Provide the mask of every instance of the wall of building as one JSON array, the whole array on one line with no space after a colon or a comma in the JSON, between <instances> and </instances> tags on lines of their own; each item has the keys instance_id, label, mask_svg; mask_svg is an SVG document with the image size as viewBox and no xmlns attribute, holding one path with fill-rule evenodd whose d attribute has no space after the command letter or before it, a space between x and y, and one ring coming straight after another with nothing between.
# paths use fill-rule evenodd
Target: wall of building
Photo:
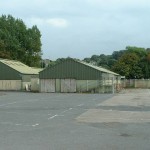
<instances>
[{"instance_id":1,"label":"wall of building","mask_svg":"<svg viewBox=\"0 0 150 150\"><path fill-rule=\"evenodd\" d=\"M77 80L77 91L80 92L87 92L92 90L93 88L93 90L99 87L100 85L101 87L101 80Z\"/></svg>"},{"instance_id":2,"label":"wall of building","mask_svg":"<svg viewBox=\"0 0 150 150\"><path fill-rule=\"evenodd\" d=\"M61 79L61 86L60 84L61 88L61 93L75 93L76 91L76 80L74 79Z\"/></svg>"},{"instance_id":3,"label":"wall of building","mask_svg":"<svg viewBox=\"0 0 150 150\"><path fill-rule=\"evenodd\" d=\"M0 90L21 90L25 91L23 90L29 90L30 92L31 88L31 79L34 78L39 78L39 75L37 74L23 74L10 67L5 64L4 65L1 61L0 63Z\"/></svg>"},{"instance_id":4,"label":"wall of building","mask_svg":"<svg viewBox=\"0 0 150 150\"><path fill-rule=\"evenodd\" d=\"M78 80L90 80L101 79L101 72L97 70L85 65L80 63L73 60L68 59L68 60L65 61L61 63L51 67L47 67L46 69L41 72L40 73L39 78L42 79L68 79L72 78Z\"/></svg>"},{"instance_id":5,"label":"wall of building","mask_svg":"<svg viewBox=\"0 0 150 150\"><path fill-rule=\"evenodd\" d=\"M17 91L21 90L22 86L21 80L0 80L0 90L4 90L9 91L9 90L14 91L12 90Z\"/></svg>"},{"instance_id":6,"label":"wall of building","mask_svg":"<svg viewBox=\"0 0 150 150\"><path fill-rule=\"evenodd\" d=\"M31 91L34 92L39 92L39 78L31 78Z\"/></svg>"},{"instance_id":7,"label":"wall of building","mask_svg":"<svg viewBox=\"0 0 150 150\"><path fill-rule=\"evenodd\" d=\"M8 66L0 62L0 80L21 80L21 74Z\"/></svg>"},{"instance_id":8,"label":"wall of building","mask_svg":"<svg viewBox=\"0 0 150 150\"><path fill-rule=\"evenodd\" d=\"M112 93L120 90L117 88L119 87L116 80L113 81L112 79L106 80L108 81L98 80L84 80L66 79L40 79L40 92L51 93L51 92L62 93L76 93L74 92L81 93Z\"/></svg>"},{"instance_id":9,"label":"wall of building","mask_svg":"<svg viewBox=\"0 0 150 150\"><path fill-rule=\"evenodd\" d=\"M55 79L40 79L40 92L49 93L54 93L56 89L56 85L55 81L56 83Z\"/></svg>"},{"instance_id":10,"label":"wall of building","mask_svg":"<svg viewBox=\"0 0 150 150\"><path fill-rule=\"evenodd\" d=\"M88 92L99 93L103 93L114 90L112 87L119 83L118 80L118 74L116 74L112 72L101 68L101 69L95 66L91 66L82 62L79 62L72 59L68 59L68 60L62 62L58 64L51 67L47 67L45 70L41 71L39 76L40 80L40 91L43 92Z\"/></svg>"},{"instance_id":11,"label":"wall of building","mask_svg":"<svg viewBox=\"0 0 150 150\"><path fill-rule=\"evenodd\" d=\"M39 79L38 75L23 74L22 75L22 90L25 91L23 90L28 91L34 90L37 91L38 90L39 92L39 85L37 80Z\"/></svg>"},{"instance_id":12,"label":"wall of building","mask_svg":"<svg viewBox=\"0 0 150 150\"><path fill-rule=\"evenodd\" d=\"M77 80L77 92L82 93L82 92L85 93L83 92L96 93L112 93L117 91L116 87L117 88L116 84L117 85L118 85L116 81L117 80L113 81L112 79L108 79L106 80Z\"/></svg>"}]
</instances>

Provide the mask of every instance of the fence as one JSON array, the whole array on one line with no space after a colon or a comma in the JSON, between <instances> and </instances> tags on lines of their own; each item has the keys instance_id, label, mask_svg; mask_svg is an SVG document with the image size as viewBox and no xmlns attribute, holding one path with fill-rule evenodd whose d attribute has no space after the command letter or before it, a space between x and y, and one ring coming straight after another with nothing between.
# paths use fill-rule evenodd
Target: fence
<instances>
[{"instance_id":1,"label":"fence","mask_svg":"<svg viewBox=\"0 0 150 150\"><path fill-rule=\"evenodd\" d=\"M121 80L121 86L124 88L150 88L150 80L148 79L123 79L125 80Z\"/></svg>"}]
</instances>

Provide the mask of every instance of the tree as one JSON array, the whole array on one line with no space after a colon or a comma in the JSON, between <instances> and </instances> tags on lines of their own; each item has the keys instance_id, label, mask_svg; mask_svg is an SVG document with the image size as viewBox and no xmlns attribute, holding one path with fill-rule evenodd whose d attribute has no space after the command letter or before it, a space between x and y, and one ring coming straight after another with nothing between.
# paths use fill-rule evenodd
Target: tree
<instances>
[{"instance_id":1,"label":"tree","mask_svg":"<svg viewBox=\"0 0 150 150\"><path fill-rule=\"evenodd\" d=\"M92 55L91 58L92 61L97 62L99 60L99 56L97 55Z\"/></svg>"},{"instance_id":2,"label":"tree","mask_svg":"<svg viewBox=\"0 0 150 150\"><path fill-rule=\"evenodd\" d=\"M84 61L88 63L90 63L91 59L89 58L84 58L83 62Z\"/></svg>"},{"instance_id":3,"label":"tree","mask_svg":"<svg viewBox=\"0 0 150 150\"><path fill-rule=\"evenodd\" d=\"M38 66L40 65L41 55L42 55L41 50L41 34L36 25L31 28L27 28L23 21L20 19L16 19L10 15L6 16L7 15L2 15L0 18L0 57L2 58L6 58L16 60L18 60L30 66Z\"/></svg>"},{"instance_id":4,"label":"tree","mask_svg":"<svg viewBox=\"0 0 150 150\"><path fill-rule=\"evenodd\" d=\"M126 78L134 79L137 78L142 78L143 76L142 68L139 66L140 58L136 55L138 54L132 53L125 53L125 54L121 56L121 58L117 61L113 67L113 71L117 72L118 73L123 76L126 76Z\"/></svg>"},{"instance_id":5,"label":"tree","mask_svg":"<svg viewBox=\"0 0 150 150\"><path fill-rule=\"evenodd\" d=\"M145 57L147 53L145 49L146 48L135 47L127 46L126 48L126 52L129 53L134 53L138 55L140 57Z\"/></svg>"},{"instance_id":6,"label":"tree","mask_svg":"<svg viewBox=\"0 0 150 150\"><path fill-rule=\"evenodd\" d=\"M112 58L116 60L117 60L127 51L125 50L122 50L118 51L114 51L112 54Z\"/></svg>"},{"instance_id":7,"label":"tree","mask_svg":"<svg viewBox=\"0 0 150 150\"><path fill-rule=\"evenodd\" d=\"M143 71L144 75L144 78L149 79L150 77L150 52L147 51L147 55L141 60L141 67Z\"/></svg>"}]
</instances>

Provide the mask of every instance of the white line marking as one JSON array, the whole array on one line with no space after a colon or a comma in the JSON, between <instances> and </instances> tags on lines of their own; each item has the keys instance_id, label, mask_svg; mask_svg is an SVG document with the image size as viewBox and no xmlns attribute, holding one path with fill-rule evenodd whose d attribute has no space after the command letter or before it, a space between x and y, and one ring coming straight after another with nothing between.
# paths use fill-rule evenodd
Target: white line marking
<instances>
[{"instance_id":1,"label":"white line marking","mask_svg":"<svg viewBox=\"0 0 150 150\"><path fill-rule=\"evenodd\" d=\"M23 124L14 124L17 126L21 126Z\"/></svg>"},{"instance_id":2,"label":"white line marking","mask_svg":"<svg viewBox=\"0 0 150 150\"><path fill-rule=\"evenodd\" d=\"M80 107L84 105L85 104L79 104L78 106Z\"/></svg>"},{"instance_id":3,"label":"white line marking","mask_svg":"<svg viewBox=\"0 0 150 150\"><path fill-rule=\"evenodd\" d=\"M69 109L62 112L59 114L62 114L69 111L70 110L74 109L73 108L69 108Z\"/></svg>"},{"instance_id":4,"label":"white line marking","mask_svg":"<svg viewBox=\"0 0 150 150\"><path fill-rule=\"evenodd\" d=\"M33 127L38 126L40 124L35 124L33 125L31 126Z\"/></svg>"},{"instance_id":5,"label":"white line marking","mask_svg":"<svg viewBox=\"0 0 150 150\"><path fill-rule=\"evenodd\" d=\"M67 112L73 109L74 108L69 108L69 109L62 112L53 116L49 117L48 120L52 119L59 116L65 116L61 114L65 114L63 113ZM49 113L48 115L50 115Z\"/></svg>"},{"instance_id":6,"label":"white line marking","mask_svg":"<svg viewBox=\"0 0 150 150\"><path fill-rule=\"evenodd\" d=\"M58 116L57 113L56 115L49 117L48 120L52 119Z\"/></svg>"},{"instance_id":7,"label":"white line marking","mask_svg":"<svg viewBox=\"0 0 150 150\"><path fill-rule=\"evenodd\" d=\"M61 114L62 114L70 110L66 110L60 113Z\"/></svg>"}]
</instances>

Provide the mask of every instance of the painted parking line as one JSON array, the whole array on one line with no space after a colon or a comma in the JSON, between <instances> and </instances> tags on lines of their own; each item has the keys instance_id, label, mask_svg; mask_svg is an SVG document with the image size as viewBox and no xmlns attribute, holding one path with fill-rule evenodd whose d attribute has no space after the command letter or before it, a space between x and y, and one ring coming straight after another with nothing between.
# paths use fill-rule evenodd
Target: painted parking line
<instances>
[{"instance_id":1,"label":"painted parking line","mask_svg":"<svg viewBox=\"0 0 150 150\"><path fill-rule=\"evenodd\" d=\"M38 123L34 124L33 123L32 127L35 127L39 125Z\"/></svg>"},{"instance_id":2,"label":"painted parking line","mask_svg":"<svg viewBox=\"0 0 150 150\"><path fill-rule=\"evenodd\" d=\"M58 116L57 113L56 115L49 117L48 120L52 119Z\"/></svg>"},{"instance_id":3,"label":"painted parking line","mask_svg":"<svg viewBox=\"0 0 150 150\"><path fill-rule=\"evenodd\" d=\"M6 125L17 126L21 126L30 127L34 127L39 126L39 123L31 124L24 124L20 123L6 122L0 122L1 125Z\"/></svg>"},{"instance_id":4,"label":"painted parking line","mask_svg":"<svg viewBox=\"0 0 150 150\"><path fill-rule=\"evenodd\" d=\"M85 104L79 104L78 107L80 107L84 105Z\"/></svg>"},{"instance_id":5,"label":"painted parking line","mask_svg":"<svg viewBox=\"0 0 150 150\"><path fill-rule=\"evenodd\" d=\"M56 117L61 116L65 116L63 114L73 109L74 108L70 108L66 110L61 112L58 114L56 114L48 118L48 120L53 119ZM49 115L50 115L50 114L49 113Z\"/></svg>"},{"instance_id":6,"label":"painted parking line","mask_svg":"<svg viewBox=\"0 0 150 150\"><path fill-rule=\"evenodd\" d=\"M22 124L18 124L20 123L14 125L18 126L22 126Z\"/></svg>"}]
</instances>

